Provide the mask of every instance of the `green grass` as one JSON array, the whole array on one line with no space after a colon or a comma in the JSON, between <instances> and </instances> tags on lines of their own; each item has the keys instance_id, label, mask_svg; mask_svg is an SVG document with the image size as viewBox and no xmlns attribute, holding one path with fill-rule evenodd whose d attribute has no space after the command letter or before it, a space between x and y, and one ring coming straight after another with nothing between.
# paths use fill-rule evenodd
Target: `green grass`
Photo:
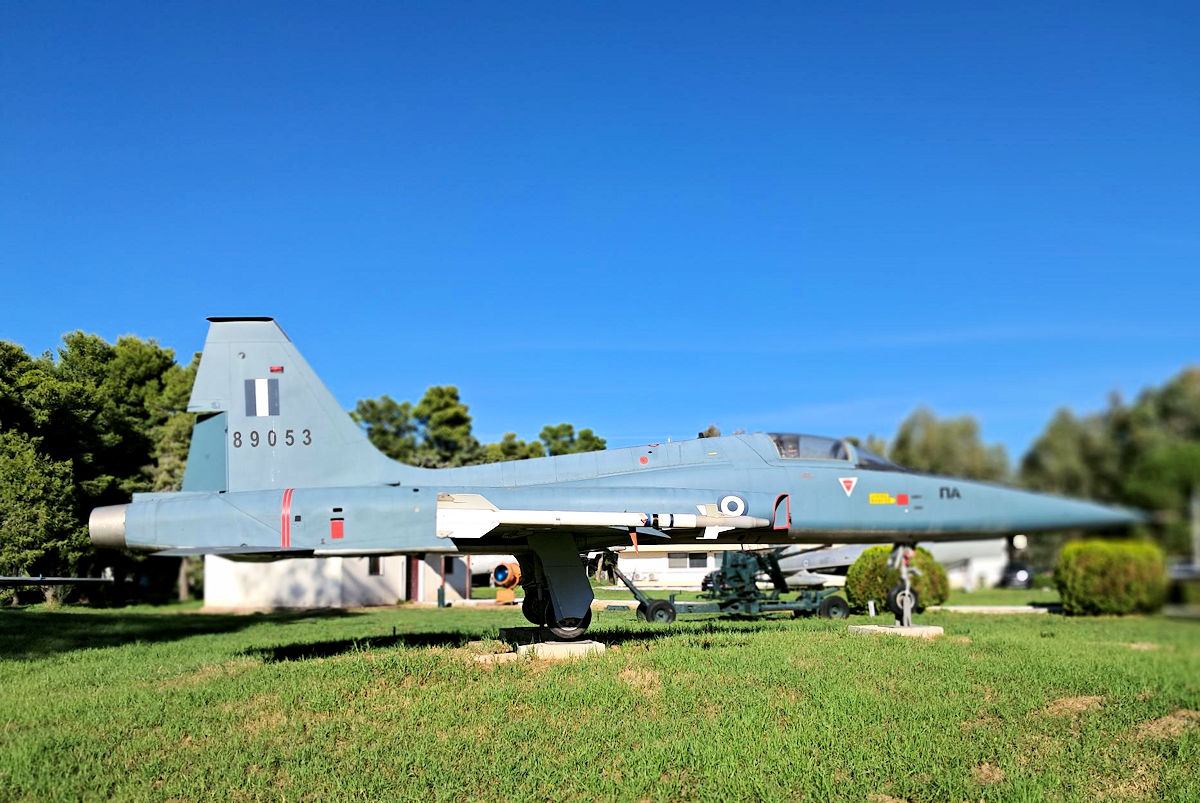
<instances>
[{"instance_id":1,"label":"green grass","mask_svg":"<svg viewBox=\"0 0 1200 803\"><path fill-rule=\"evenodd\" d=\"M1200 729L1187 712L1200 710L1200 623L1159 618L1070 619L1059 616L925 615L918 621L946 626L947 637L931 642L847 634L844 622L779 618L737 621L692 616L667 627L636 623L631 613L599 611L592 630L611 647L605 655L576 663L479 664L468 640L493 638L498 626L522 623L517 610L397 608L366 612L232 616L146 609L0 611L0 798L6 801L191 800L852 800L883 794L899 800L994 800L1195 799L1200 785Z\"/></svg>"},{"instance_id":2,"label":"green grass","mask_svg":"<svg viewBox=\"0 0 1200 803\"><path fill-rule=\"evenodd\" d=\"M984 588L968 592L961 590L952 590L945 605L1014 605L1053 604L1061 601L1057 590L1052 588L1036 588L1029 590L990 588Z\"/></svg>"}]
</instances>

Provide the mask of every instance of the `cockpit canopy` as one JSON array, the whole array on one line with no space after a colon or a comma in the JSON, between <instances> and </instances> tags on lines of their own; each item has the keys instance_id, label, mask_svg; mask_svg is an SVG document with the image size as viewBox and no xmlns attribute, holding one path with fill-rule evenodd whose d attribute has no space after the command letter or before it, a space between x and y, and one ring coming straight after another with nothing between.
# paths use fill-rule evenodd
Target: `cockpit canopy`
<instances>
[{"instance_id":1,"label":"cockpit canopy","mask_svg":"<svg viewBox=\"0 0 1200 803\"><path fill-rule=\"evenodd\" d=\"M844 440L821 436L791 433L767 433L775 445L782 459L827 460L836 460L850 462L861 468L875 470L905 471L902 467L860 446L855 446Z\"/></svg>"},{"instance_id":2,"label":"cockpit canopy","mask_svg":"<svg viewBox=\"0 0 1200 803\"><path fill-rule=\"evenodd\" d=\"M781 459L808 459L849 460L850 456L844 441L827 437L789 433L767 433L778 449Z\"/></svg>"}]
</instances>

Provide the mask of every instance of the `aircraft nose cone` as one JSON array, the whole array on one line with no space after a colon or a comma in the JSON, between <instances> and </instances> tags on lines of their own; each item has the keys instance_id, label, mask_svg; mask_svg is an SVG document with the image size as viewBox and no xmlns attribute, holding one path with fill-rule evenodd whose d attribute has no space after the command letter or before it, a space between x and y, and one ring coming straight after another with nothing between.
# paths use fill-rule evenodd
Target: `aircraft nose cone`
<instances>
[{"instance_id":1,"label":"aircraft nose cone","mask_svg":"<svg viewBox=\"0 0 1200 803\"><path fill-rule=\"evenodd\" d=\"M1110 505L1012 489L996 489L997 493L991 501L1003 510L1001 517L1010 519L1012 527L1027 530L1115 529L1146 522L1146 514L1136 510Z\"/></svg>"}]
</instances>

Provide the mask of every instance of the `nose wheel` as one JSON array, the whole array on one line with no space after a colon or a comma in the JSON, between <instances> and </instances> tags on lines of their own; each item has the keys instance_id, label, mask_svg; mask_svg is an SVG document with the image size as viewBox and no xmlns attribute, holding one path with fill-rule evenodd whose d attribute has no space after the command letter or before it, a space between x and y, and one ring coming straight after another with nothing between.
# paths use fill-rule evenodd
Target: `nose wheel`
<instances>
[{"instance_id":1,"label":"nose wheel","mask_svg":"<svg viewBox=\"0 0 1200 803\"><path fill-rule=\"evenodd\" d=\"M592 613L590 609L581 617L571 617L558 620L554 620L554 611L552 602L548 594L540 594L536 588L529 588L522 603L522 613L529 622L540 627L547 627L557 639L569 641L582 637L592 621Z\"/></svg>"},{"instance_id":2,"label":"nose wheel","mask_svg":"<svg viewBox=\"0 0 1200 803\"><path fill-rule=\"evenodd\" d=\"M565 618L548 625L549 630L557 639L568 641L578 639L584 635L591 622L592 616L590 608L582 618Z\"/></svg>"}]
</instances>

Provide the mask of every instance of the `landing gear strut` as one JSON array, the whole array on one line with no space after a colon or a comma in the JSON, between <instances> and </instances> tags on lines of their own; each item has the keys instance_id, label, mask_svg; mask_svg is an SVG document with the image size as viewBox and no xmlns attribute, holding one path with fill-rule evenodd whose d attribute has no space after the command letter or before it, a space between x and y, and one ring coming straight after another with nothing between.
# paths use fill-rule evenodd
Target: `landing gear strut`
<instances>
[{"instance_id":1,"label":"landing gear strut","mask_svg":"<svg viewBox=\"0 0 1200 803\"><path fill-rule=\"evenodd\" d=\"M911 564L914 553L912 545L895 544L889 559L889 568L898 569L902 579L888 591L886 603L888 608L896 617L898 627L912 627L912 613L918 606L918 596L911 584L911 576L920 574L919 570Z\"/></svg>"},{"instance_id":2,"label":"landing gear strut","mask_svg":"<svg viewBox=\"0 0 1200 803\"><path fill-rule=\"evenodd\" d=\"M547 628L558 640L574 640L583 636L593 619L590 606L593 596L586 572L573 545L553 538L530 536L532 550L517 555L520 564L524 597L522 604L522 613L529 622L537 626Z\"/></svg>"},{"instance_id":3,"label":"landing gear strut","mask_svg":"<svg viewBox=\"0 0 1200 803\"><path fill-rule=\"evenodd\" d=\"M531 586L526 589L526 593L522 606L522 613L529 622L540 627L547 627L556 638L563 640L574 640L580 638L591 624L592 615L589 608L582 617L571 617L555 620L553 604L549 595L544 589Z\"/></svg>"}]
</instances>

